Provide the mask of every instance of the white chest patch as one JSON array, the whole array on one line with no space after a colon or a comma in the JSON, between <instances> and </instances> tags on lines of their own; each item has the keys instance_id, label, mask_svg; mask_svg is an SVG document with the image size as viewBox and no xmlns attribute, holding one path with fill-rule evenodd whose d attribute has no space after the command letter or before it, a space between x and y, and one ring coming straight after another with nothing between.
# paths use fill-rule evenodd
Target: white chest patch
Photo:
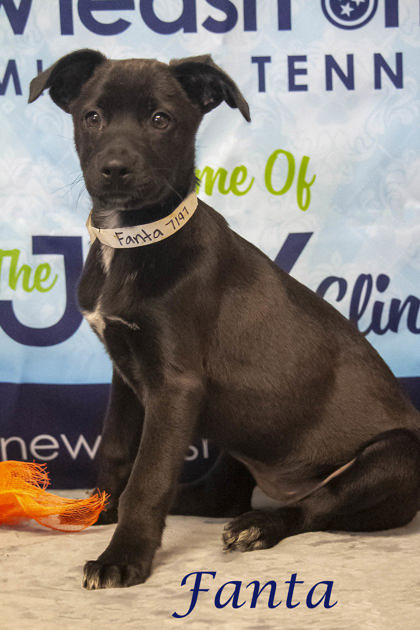
<instances>
[{"instance_id":1,"label":"white chest patch","mask_svg":"<svg viewBox=\"0 0 420 630\"><path fill-rule=\"evenodd\" d=\"M83 315L91 327L94 329L101 339L103 339L103 335L105 328L106 323L100 309L100 301L99 301L94 311L88 312L83 310Z\"/></svg>"},{"instance_id":2,"label":"white chest patch","mask_svg":"<svg viewBox=\"0 0 420 630\"><path fill-rule=\"evenodd\" d=\"M108 275L115 250L113 248L106 245L101 244L102 264L105 273Z\"/></svg>"},{"instance_id":3,"label":"white chest patch","mask_svg":"<svg viewBox=\"0 0 420 630\"><path fill-rule=\"evenodd\" d=\"M100 299L94 311L86 312L88 311L83 311L83 315L90 325L96 332L103 341L104 337L104 333L107 323L115 322L121 324L134 331L140 330L140 328L135 322L130 322L119 316L113 315L105 315L101 309Z\"/></svg>"}]
</instances>

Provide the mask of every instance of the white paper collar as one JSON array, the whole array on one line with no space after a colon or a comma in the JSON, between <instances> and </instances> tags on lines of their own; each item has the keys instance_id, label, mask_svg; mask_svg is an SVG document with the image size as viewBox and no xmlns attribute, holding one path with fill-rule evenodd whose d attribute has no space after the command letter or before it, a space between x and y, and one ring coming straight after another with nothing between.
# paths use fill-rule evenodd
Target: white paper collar
<instances>
[{"instance_id":1,"label":"white paper collar","mask_svg":"<svg viewBox=\"0 0 420 630\"><path fill-rule=\"evenodd\" d=\"M91 212L88 218L86 225L90 235L91 240L91 244L97 239L102 243L116 249L132 248L149 245L163 240L171 236L181 229L189 220L193 216L198 204L197 196L195 192L191 192L171 214L157 221L140 225L130 227L106 228L97 228L92 225L91 216Z\"/></svg>"}]
</instances>

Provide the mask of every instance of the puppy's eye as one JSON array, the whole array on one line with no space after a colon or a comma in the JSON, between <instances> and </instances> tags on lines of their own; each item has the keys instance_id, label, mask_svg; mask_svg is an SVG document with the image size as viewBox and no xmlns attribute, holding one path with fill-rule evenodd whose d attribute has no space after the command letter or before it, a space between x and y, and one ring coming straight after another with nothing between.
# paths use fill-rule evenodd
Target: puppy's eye
<instances>
[{"instance_id":1,"label":"puppy's eye","mask_svg":"<svg viewBox=\"0 0 420 630\"><path fill-rule=\"evenodd\" d=\"M169 125L171 121L171 119L169 115L163 112L156 112L152 117L152 124L155 128L160 129L166 129Z\"/></svg>"},{"instance_id":2,"label":"puppy's eye","mask_svg":"<svg viewBox=\"0 0 420 630\"><path fill-rule=\"evenodd\" d=\"M94 111L89 111L85 116L85 120L86 124L90 127L98 127L100 126L102 122L102 118L100 114L98 112Z\"/></svg>"}]
</instances>

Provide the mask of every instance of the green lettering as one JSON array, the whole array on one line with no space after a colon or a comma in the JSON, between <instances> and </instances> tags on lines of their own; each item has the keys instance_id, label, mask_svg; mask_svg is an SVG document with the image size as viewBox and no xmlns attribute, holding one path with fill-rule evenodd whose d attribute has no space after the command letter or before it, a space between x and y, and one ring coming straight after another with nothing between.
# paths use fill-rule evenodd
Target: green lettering
<instances>
[{"instance_id":1,"label":"green lettering","mask_svg":"<svg viewBox=\"0 0 420 630\"><path fill-rule=\"evenodd\" d=\"M290 152L283 150L277 150L272 153L267 162L265 172L265 184L268 191L274 195L283 195L289 190L293 182L295 171L295 161L293 156ZM284 184L282 188L278 190L274 188L272 180L273 174L273 169L277 160L280 155L284 155L287 160L287 176Z\"/></svg>"},{"instance_id":2,"label":"green lettering","mask_svg":"<svg viewBox=\"0 0 420 630\"><path fill-rule=\"evenodd\" d=\"M245 189L238 188L245 183L248 176L247 168L242 164L234 168L230 176L229 185L227 182L229 176L228 172L225 168L220 167L215 171L209 166L205 166L202 170L196 169L195 174L198 181L196 191L198 193L201 185L204 184L204 192L209 196L213 194L214 188L217 182L217 189L219 193L226 195L230 192L237 196L242 196L248 193L254 182L253 176Z\"/></svg>"},{"instance_id":3,"label":"green lettering","mask_svg":"<svg viewBox=\"0 0 420 630\"><path fill-rule=\"evenodd\" d=\"M244 183L247 178L247 169L243 164L234 168L232 172L231 179L231 186L230 186L232 193L238 196L243 196L249 192L254 182L255 177L252 177L250 182L248 186L245 190L239 190L238 186Z\"/></svg>"},{"instance_id":4,"label":"green lettering","mask_svg":"<svg viewBox=\"0 0 420 630\"><path fill-rule=\"evenodd\" d=\"M57 273L49 286L42 286L43 283L47 282L50 276L51 272L51 267L49 263L42 263L35 269L34 278L34 287L40 292L44 293L49 291L53 288L58 278Z\"/></svg>"},{"instance_id":5,"label":"green lettering","mask_svg":"<svg viewBox=\"0 0 420 630\"><path fill-rule=\"evenodd\" d=\"M309 207L311 199L311 193L310 188L313 184L316 178L316 175L314 175L309 183L305 179L310 158L308 156L304 156L301 163L299 170L297 185L297 200L299 208L304 211Z\"/></svg>"},{"instance_id":6,"label":"green lettering","mask_svg":"<svg viewBox=\"0 0 420 630\"><path fill-rule=\"evenodd\" d=\"M30 284L31 268L28 264L23 264L18 270L18 265L20 250L15 249L13 250L6 250L6 255L10 255L11 261L10 260L9 277L9 286L12 290L16 290L19 279L20 277L22 282L22 287L25 292L32 292L35 286Z\"/></svg>"},{"instance_id":7,"label":"green lettering","mask_svg":"<svg viewBox=\"0 0 420 630\"><path fill-rule=\"evenodd\" d=\"M227 194L231 189L225 187L227 176L227 170L221 167L217 169L216 173L214 175L214 171L211 167L207 166L201 171L202 172L198 171L198 178L202 184L203 179L205 180L204 187L205 193L209 196L213 194L213 189L217 179L218 179L218 191L222 194Z\"/></svg>"},{"instance_id":8,"label":"green lettering","mask_svg":"<svg viewBox=\"0 0 420 630\"><path fill-rule=\"evenodd\" d=\"M212 196L216 185L219 193L225 195L231 193L237 196L246 195L252 188L256 178L251 176L248 180L248 168L244 165L238 165L229 173L225 168L220 167L216 170L209 166L205 166L202 170L196 169L195 173L197 182L196 193L203 185L205 194ZM269 193L276 196L284 195L290 190L295 179L296 169L296 161L294 156L291 152L281 149L272 152L267 161L265 169L264 178L266 188ZM311 202L311 188L316 179L316 174L307 182L307 173L310 159L307 155L302 157L297 177L296 192L298 207L303 211L307 210Z\"/></svg>"},{"instance_id":9,"label":"green lettering","mask_svg":"<svg viewBox=\"0 0 420 630\"><path fill-rule=\"evenodd\" d=\"M40 292L46 292L51 290L55 284L58 278L57 273L48 286L43 286L49 280L51 273L51 266L47 263L42 263L35 268L33 282L31 282L31 277L33 270L28 264L19 265L20 249L4 250L0 249L0 277L2 272L2 265L3 261L6 257L10 257L10 264L8 278L8 285L13 291L17 290L19 281L21 281L21 287L25 292L30 293L35 289Z\"/></svg>"}]
</instances>

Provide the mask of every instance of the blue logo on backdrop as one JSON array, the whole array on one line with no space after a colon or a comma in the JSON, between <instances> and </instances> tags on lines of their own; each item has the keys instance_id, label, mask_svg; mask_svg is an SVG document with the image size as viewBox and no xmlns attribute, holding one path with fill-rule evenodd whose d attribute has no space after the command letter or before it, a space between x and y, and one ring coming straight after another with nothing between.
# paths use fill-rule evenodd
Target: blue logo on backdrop
<instances>
[{"instance_id":1,"label":"blue logo on backdrop","mask_svg":"<svg viewBox=\"0 0 420 630\"><path fill-rule=\"evenodd\" d=\"M58 24L62 36L74 35L77 17L86 29L93 33L104 36L116 36L127 30L140 18L146 27L158 34L171 35L180 31L186 33L197 33L201 26L210 33L226 33L238 27L245 31L254 32L265 27L262 11L264 0L246 0L242 2L231 0L178 0L179 14L175 19L165 20L158 16L156 10L159 3L155 0L59 0L58 5ZM347 29L361 28L370 21L377 11L379 0L321 0L321 8L326 18L336 27ZM0 16L5 13L14 34L19 35L24 34L33 6L33 0L0 0ZM282 31L292 30L293 15L292 0L277 0L277 7L273 1L273 10L276 14L277 30ZM399 26L399 0L383 0L385 28ZM215 18L210 11L205 20L199 23L197 8L206 4L220 12Z\"/></svg>"},{"instance_id":2,"label":"blue logo on backdrop","mask_svg":"<svg viewBox=\"0 0 420 630\"><path fill-rule=\"evenodd\" d=\"M81 274L83 265L82 246L82 241L81 237L65 236L32 236L32 249L34 255L43 254L55 254L64 256L66 296L65 310L60 320L51 326L45 328L33 327L22 324L14 313L12 300L0 300L0 328L11 338L18 343L30 346L44 347L59 344L71 337L77 330L82 322L82 316L79 310L76 295L77 282ZM10 268L9 281L16 288L19 277L27 275L30 269L26 264L17 270L17 261ZM0 259L0 271L3 254L10 255L19 250L0 251L2 255ZM39 285L41 283L41 270L38 274ZM31 291L33 287L27 290Z\"/></svg>"},{"instance_id":3,"label":"blue logo on backdrop","mask_svg":"<svg viewBox=\"0 0 420 630\"><path fill-rule=\"evenodd\" d=\"M376 12L378 5L378 0L321 0L322 10L329 21L336 26L345 29L351 29L358 28L369 22Z\"/></svg>"}]
</instances>

